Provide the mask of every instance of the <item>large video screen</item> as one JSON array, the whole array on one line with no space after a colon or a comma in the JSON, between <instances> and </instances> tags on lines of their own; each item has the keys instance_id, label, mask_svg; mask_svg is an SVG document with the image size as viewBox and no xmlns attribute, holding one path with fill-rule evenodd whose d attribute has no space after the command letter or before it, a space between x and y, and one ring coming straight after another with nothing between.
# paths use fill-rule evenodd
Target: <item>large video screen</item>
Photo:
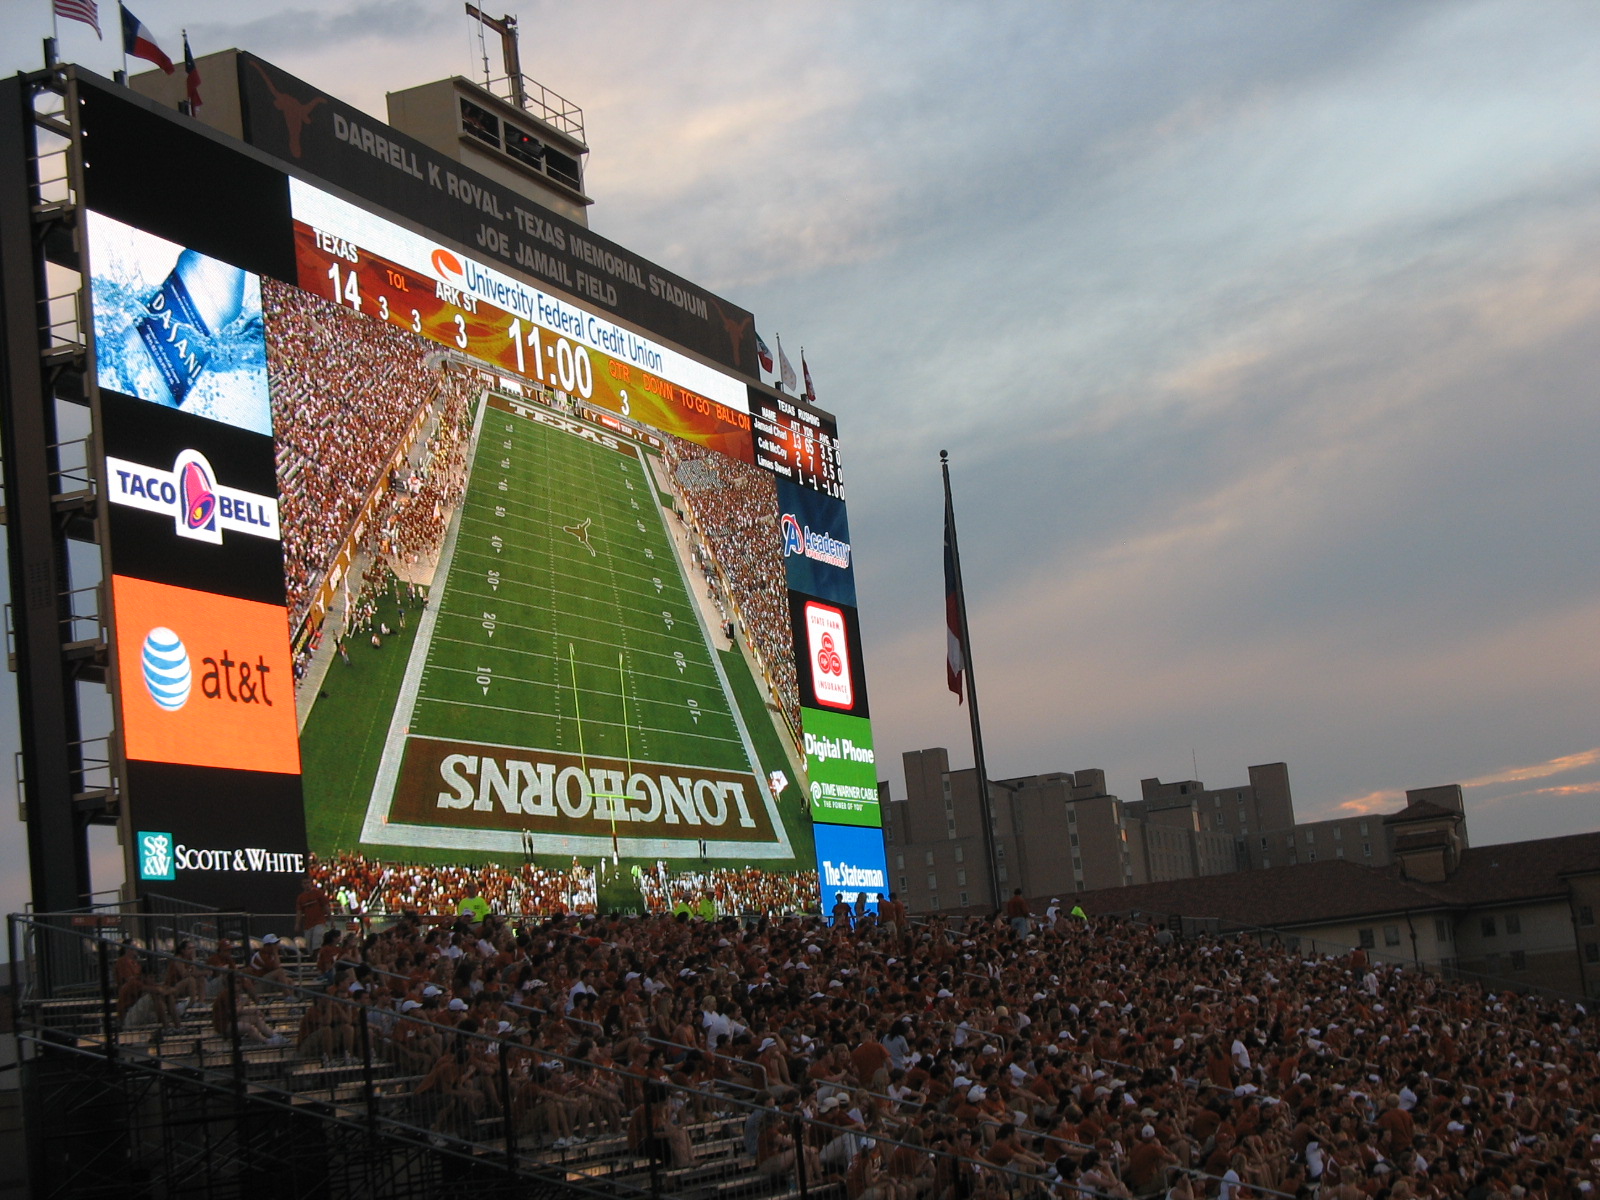
<instances>
[{"instance_id":1,"label":"large video screen","mask_svg":"<svg viewBox=\"0 0 1600 1200\"><path fill-rule=\"evenodd\" d=\"M280 896L304 869L364 909L437 908L471 878L507 909L807 910L878 893L886 872L848 530L831 417L738 378L637 327L288 173L253 234L276 249L231 254L198 192L191 236L181 210L145 222L111 182L89 190L88 245L111 531L118 674L136 844L160 850L138 869L151 889L230 900L271 876ZM231 789L262 800L236 838L214 809ZM159 797L132 786L136 768L164 782Z\"/></svg>"}]
</instances>

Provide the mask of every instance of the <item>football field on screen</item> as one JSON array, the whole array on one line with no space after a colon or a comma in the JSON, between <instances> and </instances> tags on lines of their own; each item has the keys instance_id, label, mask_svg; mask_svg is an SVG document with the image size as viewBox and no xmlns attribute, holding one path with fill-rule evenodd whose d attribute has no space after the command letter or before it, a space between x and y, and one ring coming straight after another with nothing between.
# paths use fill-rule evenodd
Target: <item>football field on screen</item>
<instances>
[{"instance_id":1,"label":"football field on screen","mask_svg":"<svg viewBox=\"0 0 1600 1200\"><path fill-rule=\"evenodd\" d=\"M752 770L662 522L663 510L648 472L630 444L617 451L533 420L490 408L486 416L411 724L412 733L511 746L538 747L596 756L679 762Z\"/></svg>"},{"instance_id":2,"label":"football field on screen","mask_svg":"<svg viewBox=\"0 0 1600 1200\"><path fill-rule=\"evenodd\" d=\"M764 860L777 870L811 853L792 813L781 815L765 784L766 772L785 763L762 704L752 704L753 680L737 652L715 651L686 583L668 524L680 519L665 507L641 452L631 442L541 408L492 397L486 402L464 499L390 710L370 731L383 746L370 791L346 793L365 808L359 839L338 838L394 858L564 856L608 853L614 844L625 858Z\"/></svg>"}]
</instances>

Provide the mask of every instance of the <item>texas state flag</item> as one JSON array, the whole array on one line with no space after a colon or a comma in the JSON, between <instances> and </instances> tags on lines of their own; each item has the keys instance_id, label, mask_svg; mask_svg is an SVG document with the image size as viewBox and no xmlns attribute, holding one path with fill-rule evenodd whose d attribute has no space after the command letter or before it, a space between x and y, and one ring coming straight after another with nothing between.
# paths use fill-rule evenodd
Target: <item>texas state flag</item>
<instances>
[{"instance_id":1,"label":"texas state flag","mask_svg":"<svg viewBox=\"0 0 1600 1200\"><path fill-rule=\"evenodd\" d=\"M171 59L157 44L147 28L125 5L119 5L123 37L124 53L129 56L145 59L155 64L166 74L174 74L175 67Z\"/></svg>"}]
</instances>

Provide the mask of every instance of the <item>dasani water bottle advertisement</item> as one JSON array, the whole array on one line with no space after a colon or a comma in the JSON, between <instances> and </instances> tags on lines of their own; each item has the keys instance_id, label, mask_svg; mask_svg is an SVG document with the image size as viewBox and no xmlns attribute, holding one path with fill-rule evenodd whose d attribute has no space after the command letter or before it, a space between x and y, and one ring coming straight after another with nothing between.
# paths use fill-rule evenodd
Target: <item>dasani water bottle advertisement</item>
<instances>
[{"instance_id":1,"label":"dasani water bottle advertisement","mask_svg":"<svg viewBox=\"0 0 1600 1200\"><path fill-rule=\"evenodd\" d=\"M259 280L254 274L90 211L89 217L92 301L99 385L145 400L268 435L272 434Z\"/></svg>"}]
</instances>

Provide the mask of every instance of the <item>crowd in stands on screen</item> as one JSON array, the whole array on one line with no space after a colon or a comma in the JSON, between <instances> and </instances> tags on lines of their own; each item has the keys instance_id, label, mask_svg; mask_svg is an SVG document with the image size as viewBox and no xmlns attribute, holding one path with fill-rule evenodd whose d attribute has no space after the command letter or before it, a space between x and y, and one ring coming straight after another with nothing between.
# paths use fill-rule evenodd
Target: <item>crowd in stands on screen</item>
<instances>
[{"instance_id":1,"label":"crowd in stands on screen","mask_svg":"<svg viewBox=\"0 0 1600 1200\"><path fill-rule=\"evenodd\" d=\"M366 549L404 565L437 548L451 506L460 496L472 396L482 388L468 372L429 364L431 345L397 326L367 318L284 285L265 280L263 291L269 382L273 403L286 581L292 623L301 623L368 499L385 479L420 410L431 405L439 418L420 466L408 466L397 488L384 488L384 506L367 521Z\"/></svg>"},{"instance_id":2,"label":"crowd in stands on screen","mask_svg":"<svg viewBox=\"0 0 1600 1200\"><path fill-rule=\"evenodd\" d=\"M1123 1197L1271 1196L1398 1200L1492 1197L1591 1200L1600 1171L1600 1076L1593 1064L1600 1023L1582 1005L1340 956L1314 955L1256 939L1165 939L1148 923L1033 916L1020 937L1013 917L971 918L959 930L943 919L828 921L812 916L694 919L691 914L512 921L494 906L435 925L409 916L378 933L352 933L320 960L329 990L381 1009L379 1051L427 1080L417 1094L436 1095L435 1129L470 1129L470 1119L510 1111L530 1138L566 1144L592 1135L667 1136L723 1105L709 1089L722 1084L761 1098L747 1122L744 1152L762 1172L786 1175L803 1155L812 1187L838 1181L857 1200L879 1187L883 1200ZM511 1092L492 1087L495 1071L471 1072L472 1055L511 1055ZM311 1057L336 1045L314 1020L302 1030L301 1053ZM450 1030L485 1031L497 1039L461 1054Z\"/></svg>"},{"instance_id":3,"label":"crowd in stands on screen","mask_svg":"<svg viewBox=\"0 0 1600 1200\"><path fill-rule=\"evenodd\" d=\"M470 881L497 912L513 914L591 913L597 910L598 886L595 869L576 860L564 871L527 862L510 868L492 863L469 867L381 862L353 852L314 860L310 873L318 885L330 894L364 897L363 909L382 914L410 910L426 913L453 912ZM819 899L816 871L772 872L753 867L674 870L663 860L650 868L631 868L631 884L640 893L647 913L671 913L684 903L698 910L703 901L717 914L763 911L818 911Z\"/></svg>"},{"instance_id":4,"label":"crowd in stands on screen","mask_svg":"<svg viewBox=\"0 0 1600 1200\"><path fill-rule=\"evenodd\" d=\"M676 437L667 436L664 452L681 497L694 518L692 527L705 542L696 546L696 561L719 600L718 572L709 565L713 560L732 593L730 600L768 674L774 698L794 729L800 729L799 698L784 565L782 561L776 484L770 472ZM726 627L732 641L733 622Z\"/></svg>"}]
</instances>

